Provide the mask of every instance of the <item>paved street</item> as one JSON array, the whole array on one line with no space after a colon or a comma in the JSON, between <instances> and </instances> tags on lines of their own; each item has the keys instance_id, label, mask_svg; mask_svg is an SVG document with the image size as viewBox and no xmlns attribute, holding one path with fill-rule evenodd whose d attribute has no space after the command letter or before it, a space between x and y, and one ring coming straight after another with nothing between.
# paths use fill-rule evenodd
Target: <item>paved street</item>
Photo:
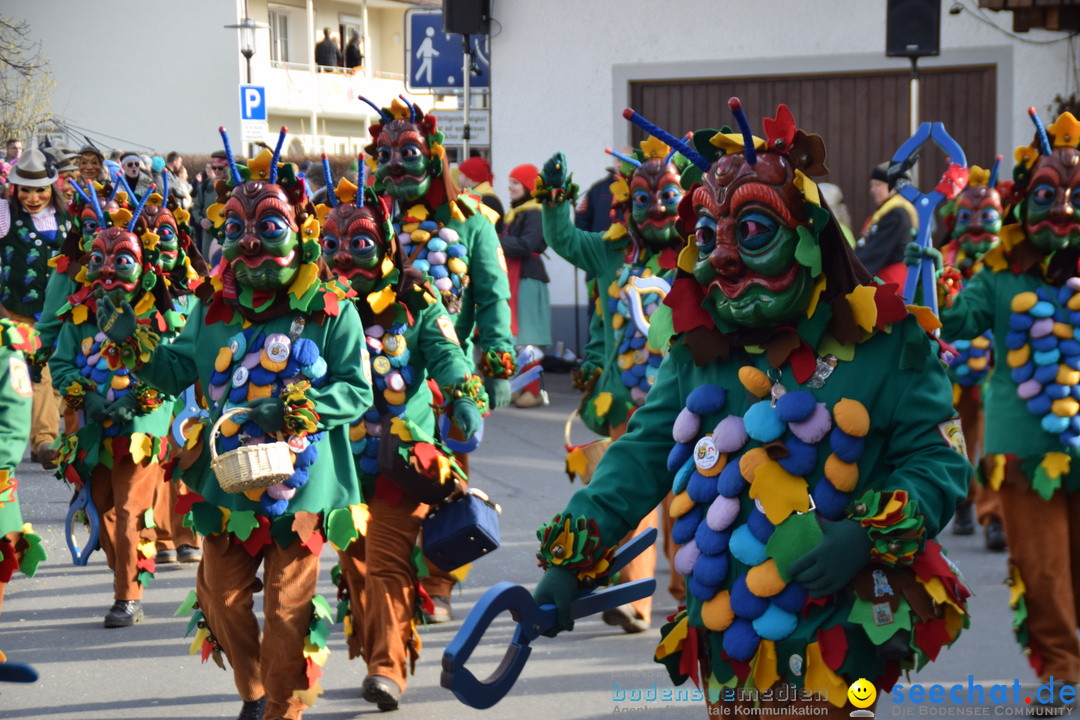
<instances>
[{"instance_id":1,"label":"paved street","mask_svg":"<svg viewBox=\"0 0 1080 720\"><path fill-rule=\"evenodd\" d=\"M20 470L23 513L43 537L50 557L31 581L18 574L9 587L0 622L0 647L12 661L31 663L42 676L36 684L0 686L0 718L109 720L124 718L234 718L241 707L229 674L186 653L189 641L183 638L187 619L171 616L194 584L193 566L164 566L144 597L146 620L133 628L105 630L100 621L111 603L111 576L99 551L83 569L71 565L61 529L70 494L61 482L25 463ZM438 685L441 653L476 598L495 581L507 580L532 586L540 575L534 560L535 528L562 508L573 489L563 472L562 427L576 396L566 375L548 375L552 404L544 409L501 408L487 423L485 442L473 457L473 482L503 505L501 550L476 564L461 592L453 598L458 620L424 630L422 656L395 718L600 718L626 708L665 718L705 716L704 705L684 702L614 702L613 682L624 688L670 687L663 667L650 662L658 631L628 637L594 619L581 621L574 633L554 639L540 638L518 684L504 701L484 713L466 707ZM1023 682L1035 687L1030 669L1010 637L1004 555L983 552L981 537L955 538L947 533L941 537L974 590L972 628L938 661L902 683L967 683L969 674L982 684ZM349 662L339 625L329 641L332 652L322 682L327 692L305 717L342 720L380 713L358 695L364 667L360 660ZM488 643L474 654L474 673L482 678L496 666L513 627L508 618L494 626ZM878 707L878 716L919 715L927 706L894 705L886 698ZM332 548L326 546L320 590L334 604L329 572L336 560ZM655 605L654 629L675 604L662 590ZM662 560L658 585L666 587L667 571Z\"/></svg>"}]
</instances>

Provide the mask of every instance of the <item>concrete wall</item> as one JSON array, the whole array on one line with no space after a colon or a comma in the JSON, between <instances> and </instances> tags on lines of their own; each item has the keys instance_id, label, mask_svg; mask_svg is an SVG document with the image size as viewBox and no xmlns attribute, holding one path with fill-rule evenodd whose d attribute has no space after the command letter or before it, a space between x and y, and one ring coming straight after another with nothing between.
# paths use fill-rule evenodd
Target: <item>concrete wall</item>
<instances>
[{"instance_id":1,"label":"concrete wall","mask_svg":"<svg viewBox=\"0 0 1080 720\"><path fill-rule=\"evenodd\" d=\"M492 70L492 142L496 190L505 195L507 171L527 161L539 165L556 150L564 151L578 184L586 187L603 174L607 161L602 148L627 144L630 129L619 113L628 101L628 85L631 80L761 75L812 72L841 73L908 67L905 59L885 58L885 3L880 0L771 0L753 3L730 0L694 0L665 4L635 0L547 0L541 3L498 0L493 3ZM1046 119L1054 93L1074 91L1066 84L1077 76L1067 69L1070 41L1037 46L1007 37L974 18L974 1L957 17L942 11L941 57L920 60L921 67L992 63L998 67L998 106L970 110L997 115L997 149L1009 159L1015 145L1030 141L1033 130L1025 108L1034 104ZM548 262L551 301L556 319L573 316L557 307L573 303L575 278L568 264L555 257ZM986 20L1008 29L1012 16L985 12ZM1023 37L1033 41L1059 39L1063 34L1034 31ZM851 99L850 112L874 112ZM732 123L731 117L718 117L713 126ZM752 110L758 116L775 108ZM556 330L556 339L570 339Z\"/></svg>"}]
</instances>

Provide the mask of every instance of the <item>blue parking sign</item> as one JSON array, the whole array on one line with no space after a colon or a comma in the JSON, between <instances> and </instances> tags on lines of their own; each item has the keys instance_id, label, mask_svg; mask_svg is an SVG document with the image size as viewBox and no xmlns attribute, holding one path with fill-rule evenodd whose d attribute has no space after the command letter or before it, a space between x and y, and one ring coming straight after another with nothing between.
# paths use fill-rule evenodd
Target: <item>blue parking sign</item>
<instances>
[{"instance_id":1,"label":"blue parking sign","mask_svg":"<svg viewBox=\"0 0 1080 720\"><path fill-rule=\"evenodd\" d=\"M240 97L241 119L244 120L267 121L267 110L264 86L248 85L240 85Z\"/></svg>"},{"instance_id":2,"label":"blue parking sign","mask_svg":"<svg viewBox=\"0 0 1080 720\"><path fill-rule=\"evenodd\" d=\"M461 35L443 32L443 19L441 10L410 9L405 12L406 35L407 41L405 50L406 70L406 89L411 92L448 91L463 87L463 73L464 55ZM470 83L471 88L487 88L490 84L490 63L488 35L471 35L470 42L473 63L479 74L472 74Z\"/></svg>"}]
</instances>

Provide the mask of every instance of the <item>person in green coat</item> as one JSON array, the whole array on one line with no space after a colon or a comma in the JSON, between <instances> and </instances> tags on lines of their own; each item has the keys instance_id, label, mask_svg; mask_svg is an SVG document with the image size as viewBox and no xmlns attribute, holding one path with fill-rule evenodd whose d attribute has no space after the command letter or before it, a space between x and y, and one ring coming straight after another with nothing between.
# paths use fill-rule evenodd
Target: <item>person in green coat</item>
<instances>
[{"instance_id":1,"label":"person in green coat","mask_svg":"<svg viewBox=\"0 0 1080 720\"><path fill-rule=\"evenodd\" d=\"M1061 688L1080 682L1080 642L1077 638L1080 577L1072 557L1080 554L1075 543L1080 481L1080 425L1080 350L1073 330L1080 325L1080 273L1077 262L1080 257L1080 202L1074 190L1080 182L1080 122L1068 111L1045 129L1031 108L1037 131L1033 144L1017 148L1012 204L1006 217L1016 219L1001 228L999 245L982 256L982 266L955 296L944 292L941 315L945 340L971 339L991 330L996 365L987 382L983 474L990 488L1000 493L1002 517L1010 556L1010 600L1014 633L1037 676L1046 683L1053 677L1055 699Z\"/></svg>"},{"instance_id":2,"label":"person in green coat","mask_svg":"<svg viewBox=\"0 0 1080 720\"><path fill-rule=\"evenodd\" d=\"M189 434L176 471L193 492L186 495L195 528L205 539L196 588L185 607L198 610L199 630L192 648L219 659L222 651L232 667L235 684L244 702L239 718L279 717L297 720L322 690L317 681L327 657L326 638L330 616L327 600L316 594L320 551L327 541L341 550L358 537L363 526L363 509L347 431L359 408L371 405L371 386L360 318L320 257L319 222L294 165L278 163L278 152L265 151L243 168L231 162L229 181L218 186L231 192L207 210L223 245L223 257L211 276L213 295L193 306L182 333L171 344L159 344L139 368L140 376L165 392L178 393L197 380L206 393L209 419ZM210 463L211 446L218 442L223 451L266 442L283 436L293 473L276 483L237 491L223 465ZM99 316L111 338L128 338L135 329L130 308L105 302ZM252 608L253 593L264 589L263 631Z\"/></svg>"},{"instance_id":3,"label":"person in green coat","mask_svg":"<svg viewBox=\"0 0 1080 720\"><path fill-rule=\"evenodd\" d=\"M415 665L420 645L415 628L418 577L413 557L421 525L431 507L397 485L380 452L390 433L404 437L397 452L430 468L433 478L445 481L448 492L466 479L439 438L434 407L450 415L468 438L480 430L487 400L482 383L462 349L450 317L428 279L410 265L390 225L388 210L369 187L361 191L344 179L327 194L332 206L323 225L322 246L338 277L352 288L363 324L375 389L374 404L359 415L349 433L370 516L366 535L340 552L339 596L348 600L350 657L362 655L368 667L362 687L363 697L383 710L395 709L405 688L410 667ZM428 378L437 385L442 399L435 401Z\"/></svg>"},{"instance_id":4,"label":"person in green coat","mask_svg":"<svg viewBox=\"0 0 1080 720\"><path fill-rule=\"evenodd\" d=\"M764 704L790 704L774 692L793 684L823 714L841 717L849 684L864 676L886 693L905 668L934 657L969 622L963 600L968 594L933 539L951 516L972 475L951 401L951 388L933 342L918 320L930 323L925 310L905 307L894 286L878 285L855 259L812 178L827 173L822 139L797 129L786 105L764 121L766 138L753 137L738 99L730 100L743 134L706 130L696 132L680 212L695 240L683 250L666 304L671 308L675 336L645 405L632 415L626 434L612 444L588 486L574 495L565 510L538 531L540 564L547 569L533 596L557 606L557 631L571 629L570 602L579 589L601 581L613 548L670 490L677 569L687 580L686 608L664 627L656 655L678 684L690 677L700 684L711 714L744 713L756 701L725 697L724 689L751 684Z\"/></svg>"}]
</instances>

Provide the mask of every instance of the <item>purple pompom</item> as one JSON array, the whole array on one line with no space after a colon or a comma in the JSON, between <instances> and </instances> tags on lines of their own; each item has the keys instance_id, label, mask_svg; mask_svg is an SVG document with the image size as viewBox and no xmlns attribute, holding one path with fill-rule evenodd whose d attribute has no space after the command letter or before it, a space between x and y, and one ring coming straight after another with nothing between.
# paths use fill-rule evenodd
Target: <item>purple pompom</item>
<instances>
[{"instance_id":1,"label":"purple pompom","mask_svg":"<svg viewBox=\"0 0 1080 720\"><path fill-rule=\"evenodd\" d=\"M679 443L689 443L694 441L700 429L701 423L700 416L684 408L675 419L672 430L672 435L675 441Z\"/></svg>"},{"instance_id":2,"label":"purple pompom","mask_svg":"<svg viewBox=\"0 0 1080 720\"><path fill-rule=\"evenodd\" d=\"M720 496L713 501L708 510L706 516L706 524L713 530L720 532L728 529L738 516L740 510L741 504L738 499L728 497Z\"/></svg>"},{"instance_id":3,"label":"purple pompom","mask_svg":"<svg viewBox=\"0 0 1080 720\"><path fill-rule=\"evenodd\" d=\"M822 440L832 427L832 421L829 412L824 403L817 403L813 412L806 420L790 424L790 428L797 438L810 445L814 445Z\"/></svg>"},{"instance_id":4,"label":"purple pompom","mask_svg":"<svg viewBox=\"0 0 1080 720\"><path fill-rule=\"evenodd\" d=\"M722 453L732 453L738 451L746 444L748 437L742 418L734 415L730 415L719 422L714 429L712 437L717 450Z\"/></svg>"},{"instance_id":5,"label":"purple pompom","mask_svg":"<svg viewBox=\"0 0 1080 720\"><path fill-rule=\"evenodd\" d=\"M682 575L689 575L693 572L694 565L701 553L693 539L691 541L679 549L675 554L674 563L674 567L677 572Z\"/></svg>"}]
</instances>

